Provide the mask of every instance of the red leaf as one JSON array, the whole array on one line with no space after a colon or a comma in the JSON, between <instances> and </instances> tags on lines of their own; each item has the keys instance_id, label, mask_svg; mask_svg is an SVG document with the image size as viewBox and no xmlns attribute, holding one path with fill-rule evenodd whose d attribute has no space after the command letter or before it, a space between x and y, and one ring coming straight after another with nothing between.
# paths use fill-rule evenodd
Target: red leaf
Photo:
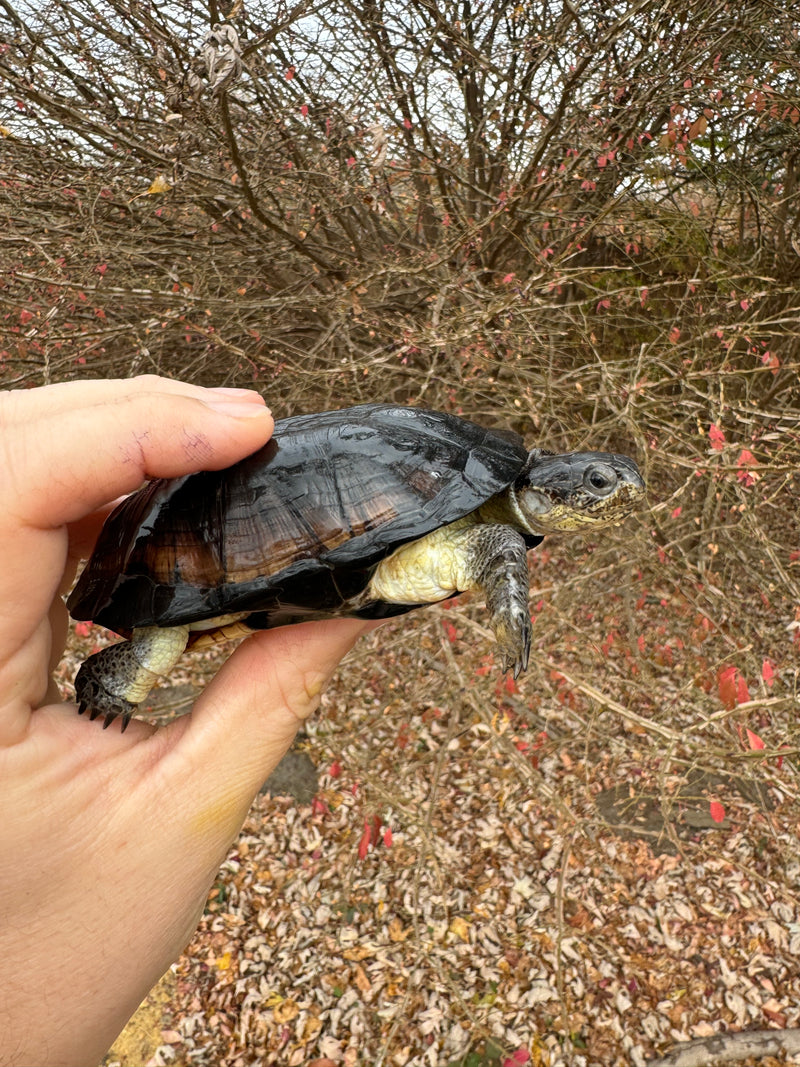
<instances>
[{"instance_id":1,"label":"red leaf","mask_svg":"<svg viewBox=\"0 0 800 1067\"><path fill-rule=\"evenodd\" d=\"M293 80L296 70L295 66L290 66L285 73L286 80Z\"/></svg>"},{"instance_id":2,"label":"red leaf","mask_svg":"<svg viewBox=\"0 0 800 1067\"><path fill-rule=\"evenodd\" d=\"M393 841L392 832L391 828L387 827L384 831L383 836L383 843L386 848L392 847Z\"/></svg>"},{"instance_id":3,"label":"red leaf","mask_svg":"<svg viewBox=\"0 0 800 1067\"><path fill-rule=\"evenodd\" d=\"M340 777L342 773L342 767L339 761L335 760L330 766L328 773L331 777L336 778Z\"/></svg>"},{"instance_id":4,"label":"red leaf","mask_svg":"<svg viewBox=\"0 0 800 1067\"><path fill-rule=\"evenodd\" d=\"M364 822L364 826L358 848L358 858L361 860L365 859L369 851L372 834L372 830L368 820L365 817Z\"/></svg>"},{"instance_id":5,"label":"red leaf","mask_svg":"<svg viewBox=\"0 0 800 1067\"><path fill-rule=\"evenodd\" d=\"M503 1067L521 1067L531 1061L531 1054L526 1048L519 1048L509 1057L503 1060Z\"/></svg>"},{"instance_id":6,"label":"red leaf","mask_svg":"<svg viewBox=\"0 0 800 1067\"><path fill-rule=\"evenodd\" d=\"M309 112L309 108L307 104L303 104L300 109L301 114L303 117L307 117Z\"/></svg>"},{"instance_id":7,"label":"red leaf","mask_svg":"<svg viewBox=\"0 0 800 1067\"><path fill-rule=\"evenodd\" d=\"M669 336L669 340L674 344L678 342L680 338L681 334L680 328L676 326L671 329Z\"/></svg>"},{"instance_id":8,"label":"red leaf","mask_svg":"<svg viewBox=\"0 0 800 1067\"><path fill-rule=\"evenodd\" d=\"M712 449L716 451L721 451L725 443L725 433L715 424L711 424L708 433Z\"/></svg>"},{"instance_id":9,"label":"red leaf","mask_svg":"<svg viewBox=\"0 0 800 1067\"><path fill-rule=\"evenodd\" d=\"M19 317L21 324L25 325L33 319L33 315L30 311L26 310L22 310Z\"/></svg>"},{"instance_id":10,"label":"red leaf","mask_svg":"<svg viewBox=\"0 0 800 1067\"><path fill-rule=\"evenodd\" d=\"M725 818L725 810L723 805L717 801L710 801L709 810L712 820L717 823L723 822Z\"/></svg>"},{"instance_id":11,"label":"red leaf","mask_svg":"<svg viewBox=\"0 0 800 1067\"><path fill-rule=\"evenodd\" d=\"M750 748L755 751L763 750L765 746L764 741L756 734L747 727L746 732Z\"/></svg>"},{"instance_id":12,"label":"red leaf","mask_svg":"<svg viewBox=\"0 0 800 1067\"><path fill-rule=\"evenodd\" d=\"M762 678L767 687L772 687L774 679L774 667L769 659L764 659L762 666Z\"/></svg>"},{"instance_id":13,"label":"red leaf","mask_svg":"<svg viewBox=\"0 0 800 1067\"><path fill-rule=\"evenodd\" d=\"M373 846L377 844L380 838L380 834L382 822L379 816L375 815L372 820L371 829L370 842Z\"/></svg>"},{"instance_id":14,"label":"red leaf","mask_svg":"<svg viewBox=\"0 0 800 1067\"><path fill-rule=\"evenodd\" d=\"M738 669L732 665L721 669L718 674L718 689L719 697L724 707L729 710L733 709L737 703L737 683Z\"/></svg>"},{"instance_id":15,"label":"red leaf","mask_svg":"<svg viewBox=\"0 0 800 1067\"><path fill-rule=\"evenodd\" d=\"M780 359L773 353L767 351L761 356L761 360L764 365L770 367L772 375L776 375L780 366Z\"/></svg>"},{"instance_id":16,"label":"red leaf","mask_svg":"<svg viewBox=\"0 0 800 1067\"><path fill-rule=\"evenodd\" d=\"M743 676L740 675L737 680L736 699L737 704L744 704L750 700L750 695L746 681Z\"/></svg>"},{"instance_id":17,"label":"red leaf","mask_svg":"<svg viewBox=\"0 0 800 1067\"><path fill-rule=\"evenodd\" d=\"M758 462L752 453L746 449L742 449L738 458L737 463L739 469L737 473L737 479L748 488L754 484L759 476L746 468L758 466Z\"/></svg>"}]
</instances>

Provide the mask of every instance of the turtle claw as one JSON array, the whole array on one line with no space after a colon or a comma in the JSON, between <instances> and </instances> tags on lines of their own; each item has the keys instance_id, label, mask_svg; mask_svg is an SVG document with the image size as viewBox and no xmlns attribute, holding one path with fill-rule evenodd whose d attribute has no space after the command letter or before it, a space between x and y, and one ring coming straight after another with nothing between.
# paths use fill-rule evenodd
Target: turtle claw
<instances>
[{"instance_id":1,"label":"turtle claw","mask_svg":"<svg viewBox=\"0 0 800 1067\"><path fill-rule=\"evenodd\" d=\"M79 714L87 713L90 721L103 717L103 729L107 728L118 716L122 716L122 733L125 730L136 706L126 698L109 691L96 671L95 656L91 656L82 666L75 680L75 686ZM109 646L115 648L119 646Z\"/></svg>"},{"instance_id":2,"label":"turtle claw","mask_svg":"<svg viewBox=\"0 0 800 1067\"><path fill-rule=\"evenodd\" d=\"M132 717L132 710L124 709L110 709L105 712L103 720L102 729L105 730L119 717L121 718L121 733L124 733ZM78 704L78 713L81 714L88 710L90 721L94 721L103 716L103 710L94 707L90 708L84 701Z\"/></svg>"},{"instance_id":3,"label":"turtle claw","mask_svg":"<svg viewBox=\"0 0 800 1067\"><path fill-rule=\"evenodd\" d=\"M109 710L106 714L103 723L102 729L105 730L113 723L118 716L121 718L121 733L125 732L132 716L131 711L125 711L119 712L115 710Z\"/></svg>"},{"instance_id":4,"label":"turtle claw","mask_svg":"<svg viewBox=\"0 0 800 1067\"><path fill-rule=\"evenodd\" d=\"M529 656L529 650L525 649L520 655L505 653L502 654L502 669L504 673L512 673L514 681L527 669Z\"/></svg>"},{"instance_id":5,"label":"turtle claw","mask_svg":"<svg viewBox=\"0 0 800 1067\"><path fill-rule=\"evenodd\" d=\"M505 673L512 673L515 680L527 669L530 656L532 626L527 610L510 611L505 618L495 619L495 633L499 646L502 668Z\"/></svg>"}]
</instances>

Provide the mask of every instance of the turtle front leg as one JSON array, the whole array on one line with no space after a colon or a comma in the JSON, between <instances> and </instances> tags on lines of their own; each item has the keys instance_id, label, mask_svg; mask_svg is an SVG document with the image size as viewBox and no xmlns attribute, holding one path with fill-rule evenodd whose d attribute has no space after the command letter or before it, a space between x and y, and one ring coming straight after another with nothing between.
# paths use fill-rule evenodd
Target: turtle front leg
<instances>
[{"instance_id":1,"label":"turtle front leg","mask_svg":"<svg viewBox=\"0 0 800 1067\"><path fill-rule=\"evenodd\" d=\"M517 530L504 525L476 525L470 529L466 551L466 573L471 579L471 587L482 591L489 611L491 625L496 637L504 671L513 670L514 679L528 667L532 630L529 607L529 573L525 540Z\"/></svg>"},{"instance_id":2,"label":"turtle front leg","mask_svg":"<svg viewBox=\"0 0 800 1067\"><path fill-rule=\"evenodd\" d=\"M118 715L122 716L123 733L138 704L144 700L161 675L166 674L178 660L185 649L188 639L188 626L180 626L171 628L147 627L135 629L130 639L107 647L86 659L74 680L79 713L89 710L91 720L104 715L103 729L107 728Z\"/></svg>"},{"instance_id":3,"label":"turtle front leg","mask_svg":"<svg viewBox=\"0 0 800 1067\"><path fill-rule=\"evenodd\" d=\"M515 678L528 666L531 638L531 623L528 605L529 581L526 543L521 533L512 527L501 523L474 522L467 518L439 529L398 549L378 566L366 594L368 600L413 605L435 602L469 589L477 589L484 595L499 648L504 670L513 670Z\"/></svg>"}]
</instances>

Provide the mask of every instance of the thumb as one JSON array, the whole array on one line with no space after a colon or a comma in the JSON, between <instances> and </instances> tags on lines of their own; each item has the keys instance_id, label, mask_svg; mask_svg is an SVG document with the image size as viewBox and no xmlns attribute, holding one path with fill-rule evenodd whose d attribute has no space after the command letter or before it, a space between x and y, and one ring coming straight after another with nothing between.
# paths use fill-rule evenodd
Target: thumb
<instances>
[{"instance_id":1,"label":"thumb","mask_svg":"<svg viewBox=\"0 0 800 1067\"><path fill-rule=\"evenodd\" d=\"M240 645L196 702L192 713L164 728L164 734L173 734L171 747L161 768L184 786L184 795L190 798L199 832L230 837L236 834L256 793L290 746L300 725L318 706L322 693L339 663L361 635L376 625L351 618L296 625L254 634Z\"/></svg>"}]
</instances>

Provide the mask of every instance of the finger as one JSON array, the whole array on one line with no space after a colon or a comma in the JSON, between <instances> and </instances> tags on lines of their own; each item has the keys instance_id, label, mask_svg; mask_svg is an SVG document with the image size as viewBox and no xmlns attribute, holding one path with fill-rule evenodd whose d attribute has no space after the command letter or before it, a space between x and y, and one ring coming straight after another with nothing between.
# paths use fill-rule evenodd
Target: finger
<instances>
[{"instance_id":1,"label":"finger","mask_svg":"<svg viewBox=\"0 0 800 1067\"><path fill-rule=\"evenodd\" d=\"M47 689L47 651L42 657L41 627L59 587L68 559L68 535L64 523L77 522L115 498L138 487L145 477L181 475L202 469L219 469L245 456L267 441L273 422L261 398L200 389L159 378L147 377L115 382L81 383L0 395L0 544L3 558L0 570L0 697L11 695L15 721L24 723L25 706L42 702Z\"/></svg>"},{"instance_id":2,"label":"finger","mask_svg":"<svg viewBox=\"0 0 800 1067\"><path fill-rule=\"evenodd\" d=\"M190 833L234 835L261 785L287 751L300 725L318 706L321 695L344 655L351 649L359 636L375 625L350 618L298 625L257 633L242 643L196 702L192 714L166 728L174 733L174 744L161 769L184 783L186 795L193 798L195 807Z\"/></svg>"},{"instance_id":3,"label":"finger","mask_svg":"<svg viewBox=\"0 0 800 1067\"><path fill-rule=\"evenodd\" d=\"M272 428L272 419L258 394L232 395L147 376L137 379L100 383L79 383L37 390L0 394L0 423L7 431L2 434L4 476L0 486L5 511L30 525L48 528L77 520L116 497L136 489L147 477L172 477L204 469L222 469L266 443Z\"/></svg>"},{"instance_id":4,"label":"finger","mask_svg":"<svg viewBox=\"0 0 800 1067\"><path fill-rule=\"evenodd\" d=\"M263 400L255 390L223 387L211 389L182 381L152 374L125 379L92 379L54 384L25 391L0 390L0 401L10 403L4 424L15 418L23 422L25 408L20 408L9 402L15 397L23 396L27 398L26 403L34 404L40 412L46 415L55 414L62 410L73 410L78 403L89 405L115 399L120 394L120 390L151 389L174 395L192 396L201 400L211 392L225 398L263 405Z\"/></svg>"}]
</instances>

